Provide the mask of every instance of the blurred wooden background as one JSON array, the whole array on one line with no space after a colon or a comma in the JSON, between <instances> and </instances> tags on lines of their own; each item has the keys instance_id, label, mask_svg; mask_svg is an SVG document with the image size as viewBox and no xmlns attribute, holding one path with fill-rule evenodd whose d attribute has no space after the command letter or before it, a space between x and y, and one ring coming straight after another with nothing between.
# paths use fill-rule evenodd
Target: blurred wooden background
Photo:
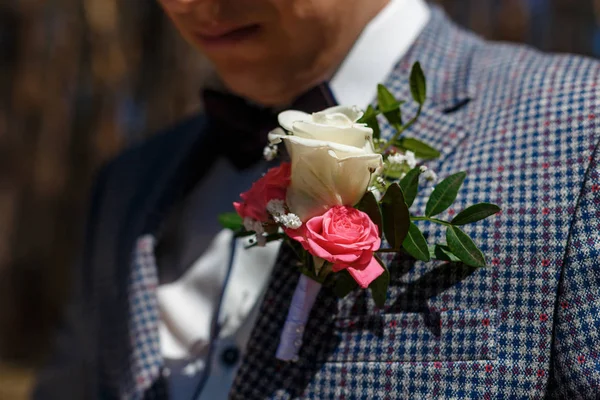
<instances>
[{"instance_id":1,"label":"blurred wooden background","mask_svg":"<svg viewBox=\"0 0 600 400\"><path fill-rule=\"evenodd\" d=\"M93 171L122 148L198 108L197 92L206 79L207 64L179 39L153 1L81 0L2 0L0 7L0 399L19 399L27 392L32 369L42 358L48 346L50 330L57 320L69 286L69 268L81 241L82 218ZM437 0L455 20L489 38L529 43L544 50L600 56L600 0Z\"/></svg>"}]
</instances>

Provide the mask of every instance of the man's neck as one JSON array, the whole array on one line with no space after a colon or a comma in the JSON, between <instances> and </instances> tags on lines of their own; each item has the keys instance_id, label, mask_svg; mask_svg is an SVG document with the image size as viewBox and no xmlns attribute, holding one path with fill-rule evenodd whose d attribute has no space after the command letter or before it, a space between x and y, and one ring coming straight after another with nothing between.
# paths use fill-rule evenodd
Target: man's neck
<instances>
[{"instance_id":1,"label":"man's neck","mask_svg":"<svg viewBox=\"0 0 600 400\"><path fill-rule=\"evenodd\" d=\"M377 84L384 81L386 77L393 69L396 63L404 56L428 22L430 17L430 10L423 0L391 0L367 25L330 81L330 87L339 104L356 105L362 108L375 98Z\"/></svg>"}]
</instances>

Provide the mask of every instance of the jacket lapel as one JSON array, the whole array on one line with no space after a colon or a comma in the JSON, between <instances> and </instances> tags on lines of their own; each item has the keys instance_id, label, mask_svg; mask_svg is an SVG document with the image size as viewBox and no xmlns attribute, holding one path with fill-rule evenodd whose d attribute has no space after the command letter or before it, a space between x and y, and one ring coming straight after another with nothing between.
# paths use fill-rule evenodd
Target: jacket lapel
<instances>
[{"instance_id":1,"label":"jacket lapel","mask_svg":"<svg viewBox=\"0 0 600 400\"><path fill-rule=\"evenodd\" d=\"M157 265L154 256L155 238L151 235L143 235L137 241L133 253L128 292L128 306L131 317L129 321L129 341L132 347L131 352L129 370L126 376L131 380L123 385L125 391L121 393L121 398L134 399L142 398L144 393L159 378L163 364L160 348L159 332L158 330L159 312L156 293L158 285Z\"/></svg>"},{"instance_id":2,"label":"jacket lapel","mask_svg":"<svg viewBox=\"0 0 600 400\"><path fill-rule=\"evenodd\" d=\"M135 148L129 151L125 157L116 160L115 167L127 172L115 177L110 189L126 192L121 197L128 200L127 204L105 204L96 247L102 250L94 258L94 276L91 281L95 286L91 293L99 314L98 320L104 322L98 329L100 352L100 391L110 397L116 395L120 398L141 398L145 390L156 382L162 363L158 339L158 312L155 295L158 282L156 264L154 258L154 246L160 235L161 224L169 210L200 177L212 160L210 145L205 137L206 125L204 118L197 116L185 121L173 129L159 134L148 142L142 151ZM115 251L106 249L107 243L114 243ZM143 169L135 168L139 163L148 167ZM132 188L135 192L127 193Z\"/></svg>"},{"instance_id":3,"label":"jacket lapel","mask_svg":"<svg viewBox=\"0 0 600 400\"><path fill-rule=\"evenodd\" d=\"M397 98L408 101L402 107L404 120L408 120L416 114L417 106L411 96L409 79L412 66L415 62L420 62L426 76L427 88L427 98L418 121L403 135L416 138L430 145L441 152L441 157L435 160L427 161L427 165L434 169L443 164L445 160L468 135L467 129L455 114L460 112L461 108L476 97L477 88L470 78L470 70L473 53L482 42L479 38L457 28L438 8L434 8L429 23L406 54L402 57L384 83ZM387 122L382 127L382 137L390 137L394 133Z\"/></svg>"},{"instance_id":4,"label":"jacket lapel","mask_svg":"<svg viewBox=\"0 0 600 400\"><path fill-rule=\"evenodd\" d=\"M407 323L402 332L392 331L399 343L409 341L433 346L429 349L420 347L415 351L394 349L388 361L410 361L434 359L460 334L482 337L489 334L482 331L449 330L440 332L440 321L458 317L451 313L427 314L426 297L434 296L473 273L473 269L454 266L443 268L435 274L424 264L415 269L415 261L387 258L386 262L394 267L392 282L385 311L404 315L403 321L383 319L366 292L356 291L343 300L337 299L329 288L322 290L312 311L304 336L305 340L297 363L282 363L274 358L278 340L299 274L294 256L284 247L276 265L259 317L231 392L231 398L252 399L288 396L292 398L303 396L321 398L337 397L343 389L335 386L350 384L351 376L367 366L355 364L356 371L339 370L340 361L354 359L377 361L385 360L392 347L390 342L381 338L380 348L373 345L374 335L387 335L391 326ZM417 122L405 135L416 138L441 151L441 157L425 163L436 172L461 143L469 139L469 130L455 114L476 95L476 86L469 80L471 59L480 39L455 27L438 8L434 8L430 21L410 50L399 62L384 84L400 99L410 100L403 107L404 119L412 118L417 109L411 99L409 81L411 65L416 61L421 61L427 80L428 92L427 101ZM461 316L462 320L482 318L494 319L492 312L478 310ZM368 324L370 333L359 337L354 335L363 331L350 316L360 315L360 324ZM385 123L382 127L382 138L393 136L392 128ZM416 284L406 282L406 272L413 269ZM364 358L369 351L364 346L372 346L374 359ZM447 350L449 360L460 355L452 350ZM399 398L408 398L408 393L398 393ZM348 374L348 380L340 379L340 374ZM415 203L415 207L424 209L424 204ZM426 313L419 316L405 313ZM372 372L363 371L365 378ZM345 338L349 344L340 343Z\"/></svg>"}]
</instances>

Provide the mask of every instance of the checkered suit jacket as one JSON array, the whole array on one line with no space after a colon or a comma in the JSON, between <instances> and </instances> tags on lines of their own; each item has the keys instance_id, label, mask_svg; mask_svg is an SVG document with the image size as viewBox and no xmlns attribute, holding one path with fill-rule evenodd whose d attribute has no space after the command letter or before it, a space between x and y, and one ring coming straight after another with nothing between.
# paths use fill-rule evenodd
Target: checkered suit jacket
<instances>
[{"instance_id":1,"label":"checkered suit jacket","mask_svg":"<svg viewBox=\"0 0 600 400\"><path fill-rule=\"evenodd\" d=\"M467 180L447 218L474 202L493 202L503 207L500 215L464 228L486 253L489 267L480 269L439 262L421 263L402 255L387 259L392 277L385 308L377 309L368 293L357 290L340 301L327 288L321 292L308 323L298 363L284 364L274 358L280 331L299 275L287 251L280 255L244 359L231 392L231 399L295 399L595 399L600 391L600 156L597 146L600 139L600 65L594 60L566 55L548 55L520 45L488 42L455 26L437 9L428 25L385 82L398 97L409 99L408 78L411 64L419 59L428 79L428 100L418 123L407 133L441 150L442 157L427 164L442 177L458 171L468 171ZM154 242L165 214L202 169L204 119L198 116L124 154L102 171L95 193L78 289L71 311L75 324L66 332L53 366L42 376L36 393L38 399L94 398L163 398L156 321ZM444 242L443 231L438 226L422 225L430 242ZM416 108L407 103L403 111L410 116ZM424 198L419 198L413 207L424 210Z\"/></svg>"}]
</instances>

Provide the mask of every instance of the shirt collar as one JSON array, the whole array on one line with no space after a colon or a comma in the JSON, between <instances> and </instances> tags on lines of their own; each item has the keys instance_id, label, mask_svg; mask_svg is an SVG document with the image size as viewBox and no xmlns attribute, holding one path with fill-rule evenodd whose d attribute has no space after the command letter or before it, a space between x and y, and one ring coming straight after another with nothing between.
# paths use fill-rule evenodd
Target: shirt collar
<instances>
[{"instance_id":1,"label":"shirt collar","mask_svg":"<svg viewBox=\"0 0 600 400\"><path fill-rule=\"evenodd\" d=\"M339 68L329 83L331 89L338 103L346 105L356 105L360 107L366 107L376 95L376 85L384 80L393 69L395 65L408 50L426 25L430 17L430 10L423 0L391 0L384 8L365 28Z\"/></svg>"}]
</instances>

